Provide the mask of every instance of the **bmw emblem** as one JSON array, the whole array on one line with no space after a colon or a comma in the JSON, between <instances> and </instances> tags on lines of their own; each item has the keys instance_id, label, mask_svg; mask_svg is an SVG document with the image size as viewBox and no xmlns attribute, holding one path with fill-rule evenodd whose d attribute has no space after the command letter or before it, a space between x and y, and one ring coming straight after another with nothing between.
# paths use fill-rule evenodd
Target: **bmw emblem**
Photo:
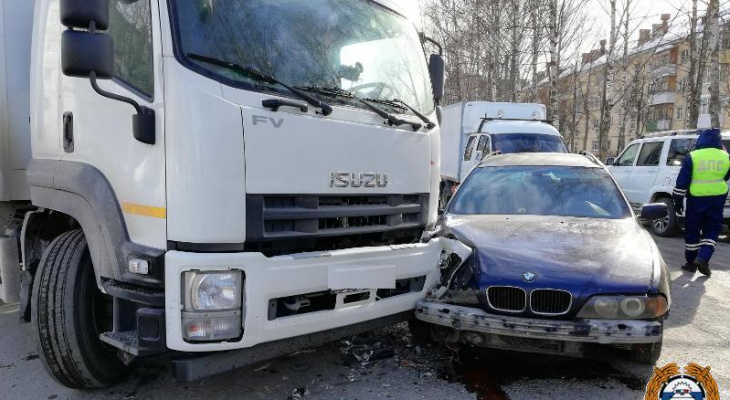
<instances>
[{"instance_id":1,"label":"bmw emblem","mask_svg":"<svg viewBox=\"0 0 730 400\"><path fill-rule=\"evenodd\" d=\"M522 274L522 278L527 282L531 282L535 280L536 276L536 274L531 272L526 272Z\"/></svg>"}]
</instances>

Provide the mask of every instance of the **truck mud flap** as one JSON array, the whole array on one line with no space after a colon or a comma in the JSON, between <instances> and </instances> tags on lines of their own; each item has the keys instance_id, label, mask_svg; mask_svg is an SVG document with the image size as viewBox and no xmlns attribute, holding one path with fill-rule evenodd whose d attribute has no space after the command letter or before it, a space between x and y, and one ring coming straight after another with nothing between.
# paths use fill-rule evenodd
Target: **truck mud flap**
<instances>
[{"instance_id":1,"label":"truck mud flap","mask_svg":"<svg viewBox=\"0 0 730 400\"><path fill-rule=\"evenodd\" d=\"M211 353L207 353L200 355L189 354L173 359L175 380L179 382L188 382L251 365L267 360L295 352L302 349L319 346L329 342L405 321L413 317L413 311L408 311L397 314L340 328L273 342L259 344L253 347L244 349Z\"/></svg>"}]
</instances>

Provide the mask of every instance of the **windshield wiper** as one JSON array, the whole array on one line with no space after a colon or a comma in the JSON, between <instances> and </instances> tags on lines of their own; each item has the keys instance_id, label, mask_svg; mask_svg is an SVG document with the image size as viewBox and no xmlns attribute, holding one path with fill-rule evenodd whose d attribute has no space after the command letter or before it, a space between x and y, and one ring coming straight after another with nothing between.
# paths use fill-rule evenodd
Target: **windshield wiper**
<instances>
[{"instance_id":1,"label":"windshield wiper","mask_svg":"<svg viewBox=\"0 0 730 400\"><path fill-rule=\"evenodd\" d=\"M370 102L377 102L403 108L401 105L392 101L372 99L363 99L356 96L352 92L336 87L326 87L309 86L307 87L298 87L298 89L304 90L325 95L335 96L358 100L365 105L369 109L377 114L387 120L388 124L398 126L408 124L416 131L421 130L422 124L398 118L398 117L370 104Z\"/></svg>"},{"instance_id":2,"label":"windshield wiper","mask_svg":"<svg viewBox=\"0 0 730 400\"><path fill-rule=\"evenodd\" d=\"M362 103L368 108L383 118L386 119L389 125L394 126L392 125L398 126L407 124L411 126L415 132L416 131L420 130L423 124L402 119L379 108L374 106L367 101L358 97L354 97Z\"/></svg>"},{"instance_id":3,"label":"windshield wiper","mask_svg":"<svg viewBox=\"0 0 730 400\"><path fill-rule=\"evenodd\" d=\"M195 60L223 67L238 73L264 82L277 84L284 87L314 107L321 109L321 114L325 116L330 115L333 111L332 107L328 104L319 100L300 90L261 72L254 68L245 66L235 63L211 57L193 53L187 53L186 56Z\"/></svg>"},{"instance_id":4,"label":"windshield wiper","mask_svg":"<svg viewBox=\"0 0 730 400\"><path fill-rule=\"evenodd\" d=\"M426 124L427 129L433 129L436 125L436 124L423 114L418 111L408 104L403 101L399 99L393 99L392 102L397 103L399 103L403 105L409 109L420 119Z\"/></svg>"}]
</instances>

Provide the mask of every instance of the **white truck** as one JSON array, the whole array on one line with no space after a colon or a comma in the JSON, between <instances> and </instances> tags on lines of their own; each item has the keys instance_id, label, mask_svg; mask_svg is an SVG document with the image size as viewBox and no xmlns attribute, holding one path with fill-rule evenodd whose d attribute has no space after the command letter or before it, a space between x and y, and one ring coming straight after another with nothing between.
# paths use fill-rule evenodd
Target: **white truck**
<instances>
[{"instance_id":1,"label":"white truck","mask_svg":"<svg viewBox=\"0 0 730 400\"><path fill-rule=\"evenodd\" d=\"M440 172L437 104L443 94L444 62L439 54L426 55L426 38L393 0L306 1L136 0L27 0L0 1L0 189L3 230L0 294L5 302L20 301L20 319L33 323L42 362L58 383L78 389L113 385L129 371L132 359L174 350L185 356L175 357L175 377L184 382L410 317L415 304L438 281L439 242L420 239L425 227L436 220Z\"/></svg>"},{"instance_id":2,"label":"white truck","mask_svg":"<svg viewBox=\"0 0 730 400\"><path fill-rule=\"evenodd\" d=\"M444 207L459 184L483 157L493 152L509 153L526 152L569 152L559 131L546 121L546 108L543 104L521 103L505 103L477 101L456 103L443 108L441 130L441 170L440 205Z\"/></svg>"}]
</instances>

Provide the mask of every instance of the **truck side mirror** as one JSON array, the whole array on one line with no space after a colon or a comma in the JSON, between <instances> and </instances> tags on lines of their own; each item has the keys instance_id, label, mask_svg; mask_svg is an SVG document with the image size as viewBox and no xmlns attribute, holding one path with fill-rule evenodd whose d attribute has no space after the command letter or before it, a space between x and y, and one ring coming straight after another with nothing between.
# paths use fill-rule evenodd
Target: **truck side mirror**
<instances>
[{"instance_id":1,"label":"truck side mirror","mask_svg":"<svg viewBox=\"0 0 730 400\"><path fill-rule=\"evenodd\" d=\"M605 165L611 165L611 166L615 165L615 157L607 157L605 163Z\"/></svg>"},{"instance_id":2,"label":"truck side mirror","mask_svg":"<svg viewBox=\"0 0 730 400\"><path fill-rule=\"evenodd\" d=\"M483 158L483 152L481 151L476 151L475 156L475 160L479 161L480 163Z\"/></svg>"},{"instance_id":3,"label":"truck side mirror","mask_svg":"<svg viewBox=\"0 0 730 400\"><path fill-rule=\"evenodd\" d=\"M109 5L108 0L60 0L60 15L61 23L69 29L63 32L61 48L61 62L63 74L70 77L85 77L89 78L92 88L101 96L115 100L125 102L134 107L137 113L133 117L133 135L136 140L148 144L155 144L155 115L154 110L143 106L130 98L106 91L100 88L97 83L97 79L109 79L113 77L114 69L114 49L112 37L96 31L108 29L109 25ZM86 30L75 30L73 28Z\"/></svg>"},{"instance_id":4,"label":"truck side mirror","mask_svg":"<svg viewBox=\"0 0 730 400\"><path fill-rule=\"evenodd\" d=\"M445 60L441 55L435 54L431 54L429 61L429 70L434 96L434 101L438 104L442 99L444 95L445 79Z\"/></svg>"}]
</instances>

